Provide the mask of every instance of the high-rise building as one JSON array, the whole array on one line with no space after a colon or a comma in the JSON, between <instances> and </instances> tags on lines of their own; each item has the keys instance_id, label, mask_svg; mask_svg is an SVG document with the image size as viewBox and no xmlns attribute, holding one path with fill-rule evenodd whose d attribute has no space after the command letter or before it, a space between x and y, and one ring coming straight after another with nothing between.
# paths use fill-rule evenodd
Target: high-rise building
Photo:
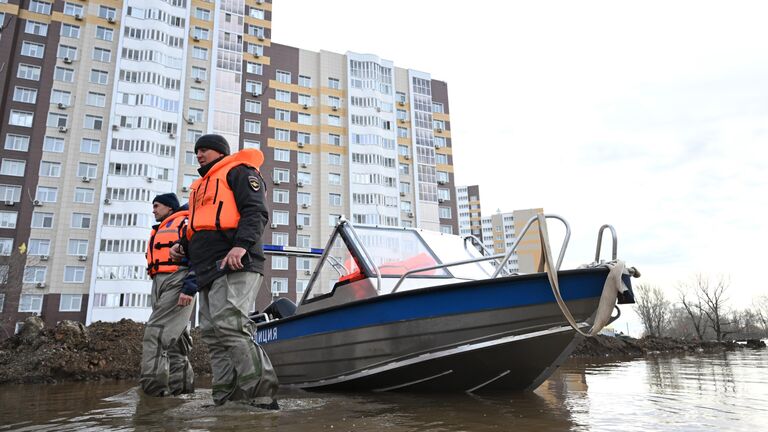
<instances>
[{"instance_id":1,"label":"high-rise building","mask_svg":"<svg viewBox=\"0 0 768 432\"><path fill-rule=\"evenodd\" d=\"M543 213L543 209L516 210L512 212L498 212L490 216L483 216L481 220L483 234L482 239L485 248L492 254L508 253L517 239L516 233L521 233L527 222L539 213ZM512 272L529 273L538 271L541 254L541 243L539 237L537 224L533 224L520 241L515 251L511 256L508 267Z\"/></svg>"},{"instance_id":2,"label":"high-rise building","mask_svg":"<svg viewBox=\"0 0 768 432\"><path fill-rule=\"evenodd\" d=\"M480 201L479 185L473 185L469 186L460 186L456 188L456 193L457 205L459 213L458 219L459 229L460 236L474 235L478 240L482 241L482 226L481 215L482 211Z\"/></svg>"},{"instance_id":3,"label":"high-rise building","mask_svg":"<svg viewBox=\"0 0 768 432\"><path fill-rule=\"evenodd\" d=\"M218 133L228 138L233 151L251 146L265 153L264 167L271 220L263 241L268 244L322 248L339 214L358 224L409 226L459 233L454 187L447 85L423 72L395 67L393 62L369 54L312 52L271 43L271 2L263 0L52 1L34 0L0 0L0 275L0 337L6 337L25 316L39 313L49 325L64 319L84 321L131 319L142 321L148 318L150 282L146 275L144 254L152 223L151 200L158 193L176 192L182 202L188 197L188 187L198 175L193 143L203 133ZM266 282L256 306L264 306L274 294L294 298L305 289L311 258L268 257Z\"/></svg>"}]
</instances>

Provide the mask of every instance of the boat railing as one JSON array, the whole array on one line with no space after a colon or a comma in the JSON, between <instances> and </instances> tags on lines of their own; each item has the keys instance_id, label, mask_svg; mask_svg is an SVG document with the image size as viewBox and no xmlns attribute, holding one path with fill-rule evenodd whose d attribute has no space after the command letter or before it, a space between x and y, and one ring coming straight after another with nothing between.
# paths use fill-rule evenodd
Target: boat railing
<instances>
[{"instance_id":1,"label":"boat railing","mask_svg":"<svg viewBox=\"0 0 768 432\"><path fill-rule=\"evenodd\" d=\"M503 272L512 255L533 223L538 220L538 216L533 216L526 224L507 253L466 260L463 260L426 267L409 270L402 275L394 287L391 293L395 293L408 276L426 271L492 260L497 260L503 257L491 278L496 278ZM565 219L557 215L544 215L544 218L550 218L559 220L565 225L565 233L555 270L559 271L570 237L570 226Z\"/></svg>"},{"instance_id":2,"label":"boat railing","mask_svg":"<svg viewBox=\"0 0 768 432\"><path fill-rule=\"evenodd\" d=\"M606 224L600 227L598 235L595 258L595 263L600 263L600 257L602 241L602 237L603 233L606 228L611 231L612 239L612 261L617 261L617 235L616 231L612 225Z\"/></svg>"}]
</instances>

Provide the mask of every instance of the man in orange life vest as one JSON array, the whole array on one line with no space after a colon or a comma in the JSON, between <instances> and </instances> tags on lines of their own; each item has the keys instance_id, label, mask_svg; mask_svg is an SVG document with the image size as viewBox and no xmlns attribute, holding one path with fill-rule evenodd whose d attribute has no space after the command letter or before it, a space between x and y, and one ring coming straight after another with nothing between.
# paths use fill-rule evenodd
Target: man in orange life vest
<instances>
[{"instance_id":1,"label":"man in orange life vest","mask_svg":"<svg viewBox=\"0 0 768 432\"><path fill-rule=\"evenodd\" d=\"M140 384L143 391L150 396L165 396L194 392L194 377L192 368L187 356L191 350L192 341L188 328L188 324L194 303L194 296L197 290L194 274L188 270L186 260L179 262L170 258L170 248L184 234L189 212L186 207L180 208L176 195L171 193L157 195L153 201L153 213L158 224L153 227L146 254L149 274L153 281L151 298L152 302L152 313L146 325L143 341Z\"/></svg>"},{"instance_id":2,"label":"man in orange life vest","mask_svg":"<svg viewBox=\"0 0 768 432\"><path fill-rule=\"evenodd\" d=\"M254 326L247 316L253 307L262 282L265 260L261 238L269 217L265 203L264 182L258 170L263 161L263 154L257 149L245 149L231 155L226 139L219 135L209 134L199 138L194 147L200 167L198 171L201 177L192 183L190 195L190 216L187 236L171 249L171 257L188 256L193 264L200 290L200 310L202 337L209 349L213 376L212 395L216 405L239 400L264 408L278 409L274 396L277 390L277 378L266 354L251 338Z\"/></svg>"}]
</instances>

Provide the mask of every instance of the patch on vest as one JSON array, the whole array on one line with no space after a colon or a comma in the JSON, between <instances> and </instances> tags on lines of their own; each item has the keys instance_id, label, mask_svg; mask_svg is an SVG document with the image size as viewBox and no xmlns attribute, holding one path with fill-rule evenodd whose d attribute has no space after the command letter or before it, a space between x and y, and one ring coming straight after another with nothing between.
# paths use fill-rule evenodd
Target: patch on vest
<instances>
[{"instance_id":1,"label":"patch on vest","mask_svg":"<svg viewBox=\"0 0 768 432\"><path fill-rule=\"evenodd\" d=\"M254 176L249 176L248 178L251 188L255 191L259 191L260 189L260 183L258 178Z\"/></svg>"}]
</instances>

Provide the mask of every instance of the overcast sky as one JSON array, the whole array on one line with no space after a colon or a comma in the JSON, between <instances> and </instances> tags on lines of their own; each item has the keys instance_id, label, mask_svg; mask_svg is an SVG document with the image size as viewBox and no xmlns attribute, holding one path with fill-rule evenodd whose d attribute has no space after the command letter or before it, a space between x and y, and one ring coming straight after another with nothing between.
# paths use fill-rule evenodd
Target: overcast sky
<instances>
[{"instance_id":1,"label":"overcast sky","mask_svg":"<svg viewBox=\"0 0 768 432\"><path fill-rule=\"evenodd\" d=\"M763 270L768 231L768 155L768 2L669 2L604 2L395 0L376 2L353 0L274 0L273 41L315 51L372 53L394 62L396 66L424 71L448 83L455 169L458 184L479 184L484 214L538 206L569 219L574 232L565 267L592 260L599 225L611 222L619 233L619 256L643 272L642 282L662 286L673 297L675 285L697 273L729 275L734 306L747 306L754 295L768 294Z\"/></svg>"}]
</instances>

